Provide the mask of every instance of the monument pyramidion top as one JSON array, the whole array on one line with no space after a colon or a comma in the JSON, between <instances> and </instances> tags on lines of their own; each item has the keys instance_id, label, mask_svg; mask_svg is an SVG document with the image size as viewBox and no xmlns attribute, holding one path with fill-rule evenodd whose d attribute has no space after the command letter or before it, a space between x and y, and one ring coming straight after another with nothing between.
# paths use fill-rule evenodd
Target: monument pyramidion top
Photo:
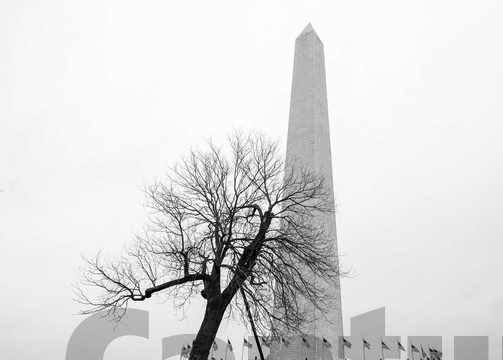
<instances>
[{"instance_id":1,"label":"monument pyramidion top","mask_svg":"<svg viewBox=\"0 0 503 360\"><path fill-rule=\"evenodd\" d=\"M311 24L312 23L308 23L307 25L302 32L298 35L297 39L299 39L299 38L312 33L318 37L319 38L318 34L316 32Z\"/></svg>"}]
</instances>

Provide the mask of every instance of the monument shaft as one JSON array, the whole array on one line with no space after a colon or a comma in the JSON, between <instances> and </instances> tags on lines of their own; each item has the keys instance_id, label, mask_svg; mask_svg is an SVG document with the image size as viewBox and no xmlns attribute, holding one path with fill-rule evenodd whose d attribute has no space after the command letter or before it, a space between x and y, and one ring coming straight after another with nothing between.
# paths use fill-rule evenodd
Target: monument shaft
<instances>
[{"instance_id":1,"label":"monument shaft","mask_svg":"<svg viewBox=\"0 0 503 360\"><path fill-rule=\"evenodd\" d=\"M326 186L330 189L333 197L333 182L330 137L325 69L323 44L311 25L309 24L296 39L291 97L287 143L287 160L295 158L297 163L316 173L322 173L326 180ZM343 358L343 346L340 340L343 334L341 299L340 287L329 288L333 305L327 313L323 314L316 313L314 306L312 312L312 320L302 332L307 336L305 342L300 335L292 335L290 344L284 347L281 341L272 345L271 350L271 359L276 360L327 360L339 358ZM321 215L325 227L332 235L335 254L337 259L337 245L335 215ZM319 286L327 286L327 284L319 282Z\"/></svg>"}]
</instances>

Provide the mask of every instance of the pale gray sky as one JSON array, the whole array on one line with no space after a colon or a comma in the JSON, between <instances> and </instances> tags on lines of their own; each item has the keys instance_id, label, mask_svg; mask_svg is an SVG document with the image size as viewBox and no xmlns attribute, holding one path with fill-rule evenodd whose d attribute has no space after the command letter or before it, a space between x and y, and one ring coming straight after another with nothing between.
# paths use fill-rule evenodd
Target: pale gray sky
<instances>
[{"instance_id":1,"label":"pale gray sky","mask_svg":"<svg viewBox=\"0 0 503 360\"><path fill-rule=\"evenodd\" d=\"M347 333L351 317L386 305L387 335L444 335L444 359L452 359L453 335L490 335L491 358L501 357L501 337L503 333L502 244L503 188L503 41L503 2L486 0L370 1L194 1L190 2L72 1L2 1L0 5L0 191L0 290L0 356L7 359L64 359L68 338L81 319L69 284L76 282L81 253L91 255L101 249L114 254L145 220L141 183L162 175L164 168L197 141L211 133L218 139L234 128L256 128L286 141L294 39L310 21L324 43L337 201L339 248L345 262L357 276L342 282L343 309ZM151 302L140 307L151 311L151 340L123 338L111 343L104 360L143 358L160 359L161 337L198 330L201 312L197 303L189 320L178 321L169 302L162 305ZM220 337L232 339L239 359L244 329L232 323L221 329Z\"/></svg>"}]
</instances>

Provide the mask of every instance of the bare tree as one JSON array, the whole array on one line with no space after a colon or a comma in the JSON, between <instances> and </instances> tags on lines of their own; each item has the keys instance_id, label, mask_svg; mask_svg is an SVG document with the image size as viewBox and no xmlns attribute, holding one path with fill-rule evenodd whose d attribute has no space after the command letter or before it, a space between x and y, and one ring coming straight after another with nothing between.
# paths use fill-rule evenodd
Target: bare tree
<instances>
[{"instance_id":1,"label":"bare tree","mask_svg":"<svg viewBox=\"0 0 503 360\"><path fill-rule=\"evenodd\" d=\"M168 171L166 179L145 186L147 205L150 210L150 221L121 256L113 260L105 259L99 254L93 259L86 259L86 264L82 271L82 285L101 288L101 296L94 300L85 295L80 286L75 287L79 302L90 306L82 313L87 314L103 311L122 316L121 309L126 308L129 301L143 301L162 291L180 304L197 295L207 300L205 314L191 351L190 359L206 360L223 317L236 315L246 318L241 296L236 296L241 288L247 296L258 327L265 334L281 326L289 330L298 330L309 318L307 305L322 312L330 305L330 297L325 288L316 286L308 272L329 286L338 286L339 269L338 260L333 254L331 236L320 223L320 217L334 213L333 195L324 185L324 178L292 163L286 165L277 143L255 134L246 136L240 133L235 133L229 137L229 148L224 150L209 142L206 150L192 150Z\"/></svg>"}]
</instances>

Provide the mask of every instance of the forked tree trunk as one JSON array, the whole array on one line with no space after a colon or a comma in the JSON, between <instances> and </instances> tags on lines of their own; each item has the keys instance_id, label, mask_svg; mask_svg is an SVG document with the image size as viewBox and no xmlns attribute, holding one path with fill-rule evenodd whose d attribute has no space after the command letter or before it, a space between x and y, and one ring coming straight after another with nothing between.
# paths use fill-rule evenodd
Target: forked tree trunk
<instances>
[{"instance_id":1,"label":"forked tree trunk","mask_svg":"<svg viewBox=\"0 0 503 360\"><path fill-rule=\"evenodd\" d=\"M214 301L208 301L206 306L205 313L202 323L194 341L190 355L188 360L207 360L216 335L228 304L221 300L217 301L213 300Z\"/></svg>"}]
</instances>

